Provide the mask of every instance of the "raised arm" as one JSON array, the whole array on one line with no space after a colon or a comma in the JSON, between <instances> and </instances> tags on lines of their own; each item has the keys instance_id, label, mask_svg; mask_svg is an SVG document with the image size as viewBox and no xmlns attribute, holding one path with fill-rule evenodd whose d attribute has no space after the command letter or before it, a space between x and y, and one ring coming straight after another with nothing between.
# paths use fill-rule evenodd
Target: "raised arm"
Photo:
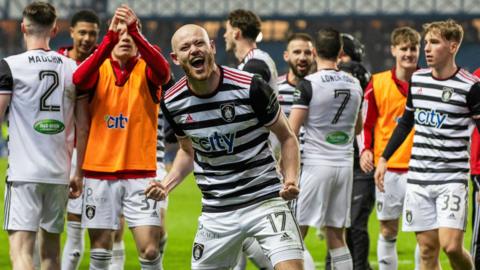
<instances>
[{"instance_id":1,"label":"raised arm","mask_svg":"<svg viewBox=\"0 0 480 270\"><path fill-rule=\"evenodd\" d=\"M122 5L116 10L116 15L127 24L127 30L137 46L141 56L145 60L147 64L146 74L149 81L155 85L159 86L168 82L170 77L170 67L168 62L160 52L160 49L150 44L147 40L141 33L139 29L139 22L137 17L133 10L126 5Z\"/></svg>"},{"instance_id":2,"label":"raised arm","mask_svg":"<svg viewBox=\"0 0 480 270\"><path fill-rule=\"evenodd\" d=\"M110 25L109 30L96 50L83 62L79 66L76 70L73 76L73 82L81 92L83 90L88 90L94 88L98 80L99 74L99 68L106 59L110 56L111 52L119 40L119 36L116 28L118 24L118 18L114 16Z\"/></svg>"}]
</instances>

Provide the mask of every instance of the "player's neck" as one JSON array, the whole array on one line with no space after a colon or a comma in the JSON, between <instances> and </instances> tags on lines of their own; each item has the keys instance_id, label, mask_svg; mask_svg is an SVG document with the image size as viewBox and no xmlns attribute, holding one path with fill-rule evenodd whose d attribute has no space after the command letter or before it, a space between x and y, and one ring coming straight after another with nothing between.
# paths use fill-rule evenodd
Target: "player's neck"
<instances>
[{"instance_id":1,"label":"player's neck","mask_svg":"<svg viewBox=\"0 0 480 270\"><path fill-rule=\"evenodd\" d=\"M439 65L435 67L432 67L432 74L434 78L439 79L445 79L449 78L454 75L457 71L458 67L454 61L454 59L450 59L447 63Z\"/></svg>"},{"instance_id":2,"label":"player's neck","mask_svg":"<svg viewBox=\"0 0 480 270\"><path fill-rule=\"evenodd\" d=\"M289 71L287 75L287 79L286 77L288 83L295 86L297 85L300 79L300 78L297 77L291 69L289 69Z\"/></svg>"},{"instance_id":3,"label":"player's neck","mask_svg":"<svg viewBox=\"0 0 480 270\"><path fill-rule=\"evenodd\" d=\"M257 48L256 43L245 39L237 42L235 49L235 56L239 62L242 62L249 52L254 49Z\"/></svg>"},{"instance_id":4,"label":"player's neck","mask_svg":"<svg viewBox=\"0 0 480 270\"><path fill-rule=\"evenodd\" d=\"M25 42L27 50L41 49L46 50L50 50L50 48L49 44L50 38L44 37L25 37Z\"/></svg>"},{"instance_id":5,"label":"player's neck","mask_svg":"<svg viewBox=\"0 0 480 270\"><path fill-rule=\"evenodd\" d=\"M72 50L68 51L68 57L75 60L76 61L82 62L89 56L84 54L83 54L78 51L74 48Z\"/></svg>"},{"instance_id":6,"label":"player's neck","mask_svg":"<svg viewBox=\"0 0 480 270\"><path fill-rule=\"evenodd\" d=\"M329 59L318 58L317 63L317 70L319 71L325 69L338 69L336 61L328 60Z\"/></svg>"},{"instance_id":7,"label":"player's neck","mask_svg":"<svg viewBox=\"0 0 480 270\"><path fill-rule=\"evenodd\" d=\"M220 81L220 70L216 64L209 77L205 80L196 80L190 77L188 77L188 85L191 91L193 91L196 95L203 96L207 96L212 93L218 88Z\"/></svg>"},{"instance_id":8,"label":"player's neck","mask_svg":"<svg viewBox=\"0 0 480 270\"><path fill-rule=\"evenodd\" d=\"M397 65L395 69L395 77L400 80L403 81L407 82L411 80L412 74L417 70L415 69L407 69L400 67Z\"/></svg>"}]
</instances>

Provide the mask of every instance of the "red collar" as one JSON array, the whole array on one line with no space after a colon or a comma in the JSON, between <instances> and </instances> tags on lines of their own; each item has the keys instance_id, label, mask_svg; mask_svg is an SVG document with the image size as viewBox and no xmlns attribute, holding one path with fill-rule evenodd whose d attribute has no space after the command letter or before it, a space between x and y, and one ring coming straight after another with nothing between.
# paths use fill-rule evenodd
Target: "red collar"
<instances>
[{"instance_id":1,"label":"red collar","mask_svg":"<svg viewBox=\"0 0 480 270\"><path fill-rule=\"evenodd\" d=\"M406 96L408 95L409 83L408 81L404 81L397 78L396 75L396 67L393 67L391 71L392 76L392 80L394 81L402 95Z\"/></svg>"},{"instance_id":2,"label":"red collar","mask_svg":"<svg viewBox=\"0 0 480 270\"><path fill-rule=\"evenodd\" d=\"M115 60L110 56L110 60L116 79L116 83L114 83L118 86L122 86L125 84L129 77L133 69L138 61L140 57L138 56L133 57L129 59L126 63L123 68L121 66L119 62Z\"/></svg>"}]
</instances>

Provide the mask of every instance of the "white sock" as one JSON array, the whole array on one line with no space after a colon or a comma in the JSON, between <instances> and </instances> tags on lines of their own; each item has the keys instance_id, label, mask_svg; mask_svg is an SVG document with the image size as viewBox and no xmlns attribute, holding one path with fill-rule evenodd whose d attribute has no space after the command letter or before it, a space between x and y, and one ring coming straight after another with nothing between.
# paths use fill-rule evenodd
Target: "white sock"
<instances>
[{"instance_id":1,"label":"white sock","mask_svg":"<svg viewBox=\"0 0 480 270\"><path fill-rule=\"evenodd\" d=\"M386 239L380 234L378 239L377 250L377 254L378 260L379 270L396 270L398 266L398 257L396 247L396 238L390 239Z\"/></svg>"},{"instance_id":2,"label":"white sock","mask_svg":"<svg viewBox=\"0 0 480 270\"><path fill-rule=\"evenodd\" d=\"M418 243L417 243L415 251L415 258L414 256L415 260L414 262L415 264L415 270L420 270L420 249Z\"/></svg>"},{"instance_id":3,"label":"white sock","mask_svg":"<svg viewBox=\"0 0 480 270\"><path fill-rule=\"evenodd\" d=\"M242 251L240 251L237 261L236 265L234 266L233 270L244 270L246 269L246 265L247 263L245 253Z\"/></svg>"},{"instance_id":4,"label":"white sock","mask_svg":"<svg viewBox=\"0 0 480 270\"><path fill-rule=\"evenodd\" d=\"M255 264L257 268L264 270L272 270L274 269L272 264L270 260L265 254L263 250L260 245L256 239L252 237L249 237L244 240L243 245L243 250L244 252L251 261Z\"/></svg>"},{"instance_id":5,"label":"white sock","mask_svg":"<svg viewBox=\"0 0 480 270\"><path fill-rule=\"evenodd\" d=\"M347 246L329 250L330 256L331 256L332 264L331 262L332 269L339 270L353 270L353 261L349 250Z\"/></svg>"},{"instance_id":6,"label":"white sock","mask_svg":"<svg viewBox=\"0 0 480 270\"><path fill-rule=\"evenodd\" d=\"M125 255L125 250L124 241L122 240L122 241L113 243L112 254L112 258L110 263L109 270L122 270L124 269Z\"/></svg>"},{"instance_id":7,"label":"white sock","mask_svg":"<svg viewBox=\"0 0 480 270\"><path fill-rule=\"evenodd\" d=\"M150 260L139 257L140 264L141 266L141 270L160 270L162 269L161 262L161 255L159 254L156 259Z\"/></svg>"},{"instance_id":8,"label":"white sock","mask_svg":"<svg viewBox=\"0 0 480 270\"><path fill-rule=\"evenodd\" d=\"M67 221L67 235L65 244L62 255L61 270L74 270L78 269L79 264L83 256L84 250L84 230L82 230L80 222L72 221Z\"/></svg>"},{"instance_id":9,"label":"white sock","mask_svg":"<svg viewBox=\"0 0 480 270\"><path fill-rule=\"evenodd\" d=\"M110 261L112 257L112 252L113 251L100 248L94 248L96 249L91 249L90 254L90 265L89 269L92 270L105 270L109 269Z\"/></svg>"},{"instance_id":10,"label":"white sock","mask_svg":"<svg viewBox=\"0 0 480 270\"><path fill-rule=\"evenodd\" d=\"M315 264L313 258L307 248L305 246L304 253L304 270L315 270Z\"/></svg>"}]
</instances>

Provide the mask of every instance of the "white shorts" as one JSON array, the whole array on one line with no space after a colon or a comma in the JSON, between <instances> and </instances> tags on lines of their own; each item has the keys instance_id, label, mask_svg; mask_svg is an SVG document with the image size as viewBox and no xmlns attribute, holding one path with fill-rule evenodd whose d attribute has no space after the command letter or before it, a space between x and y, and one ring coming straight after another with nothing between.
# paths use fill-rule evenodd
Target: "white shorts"
<instances>
[{"instance_id":1,"label":"white shorts","mask_svg":"<svg viewBox=\"0 0 480 270\"><path fill-rule=\"evenodd\" d=\"M84 178L84 189L82 219L82 228L107 229L111 229L115 230L119 229L120 223L119 215L123 214L129 227L145 226L149 225L154 226L161 226L160 213L160 203L154 200L146 198L144 192L150 181L155 180L152 178L128 179L116 180L103 180L88 178Z\"/></svg>"},{"instance_id":2,"label":"white shorts","mask_svg":"<svg viewBox=\"0 0 480 270\"><path fill-rule=\"evenodd\" d=\"M71 213L77 215L82 215L82 210L83 200L83 193L80 197L73 199L68 199L67 210L68 213Z\"/></svg>"},{"instance_id":3,"label":"white shorts","mask_svg":"<svg viewBox=\"0 0 480 270\"><path fill-rule=\"evenodd\" d=\"M376 204L377 216L378 220L386 221L387 220L395 220L399 219L402 214L403 207L404 203L407 175L406 171L403 173L387 171L384 178L384 186L385 192L380 192L376 187Z\"/></svg>"},{"instance_id":4,"label":"white shorts","mask_svg":"<svg viewBox=\"0 0 480 270\"><path fill-rule=\"evenodd\" d=\"M327 226L337 228L344 228L349 227L351 222L350 217L351 201L353 181L353 167L337 167L322 165L303 165L299 188L300 186L300 192L296 208L297 220L301 226L308 226L315 227L319 229Z\"/></svg>"},{"instance_id":5,"label":"white shorts","mask_svg":"<svg viewBox=\"0 0 480 270\"><path fill-rule=\"evenodd\" d=\"M283 261L297 259L303 259L303 242L296 222L286 202L279 198L274 198L240 209L231 211L215 213L207 213L203 212L198 221L198 227L193 246L192 255L192 269L231 269L237 263L237 255L242 249L243 241L248 237L254 237L259 243L265 253L269 258L273 265Z\"/></svg>"},{"instance_id":6,"label":"white shorts","mask_svg":"<svg viewBox=\"0 0 480 270\"><path fill-rule=\"evenodd\" d=\"M403 231L412 231L416 232L437 229L441 227L463 230L466 228L468 204L468 188L467 184L459 183L450 183L438 185L421 185L408 183L406 189L405 202L403 214Z\"/></svg>"},{"instance_id":7,"label":"white shorts","mask_svg":"<svg viewBox=\"0 0 480 270\"><path fill-rule=\"evenodd\" d=\"M32 231L37 232L40 227L50 233L59 233L63 232L66 207L68 196L68 185L24 182L7 182L5 192L5 207L4 230L9 230Z\"/></svg>"},{"instance_id":8,"label":"white shorts","mask_svg":"<svg viewBox=\"0 0 480 270\"><path fill-rule=\"evenodd\" d=\"M67 210L68 213L71 213L77 215L81 215L82 213L82 208L83 200L82 195L78 198L72 199L68 199ZM77 165L77 151L75 147L72 153L70 177L71 176L73 176L75 172Z\"/></svg>"}]
</instances>

